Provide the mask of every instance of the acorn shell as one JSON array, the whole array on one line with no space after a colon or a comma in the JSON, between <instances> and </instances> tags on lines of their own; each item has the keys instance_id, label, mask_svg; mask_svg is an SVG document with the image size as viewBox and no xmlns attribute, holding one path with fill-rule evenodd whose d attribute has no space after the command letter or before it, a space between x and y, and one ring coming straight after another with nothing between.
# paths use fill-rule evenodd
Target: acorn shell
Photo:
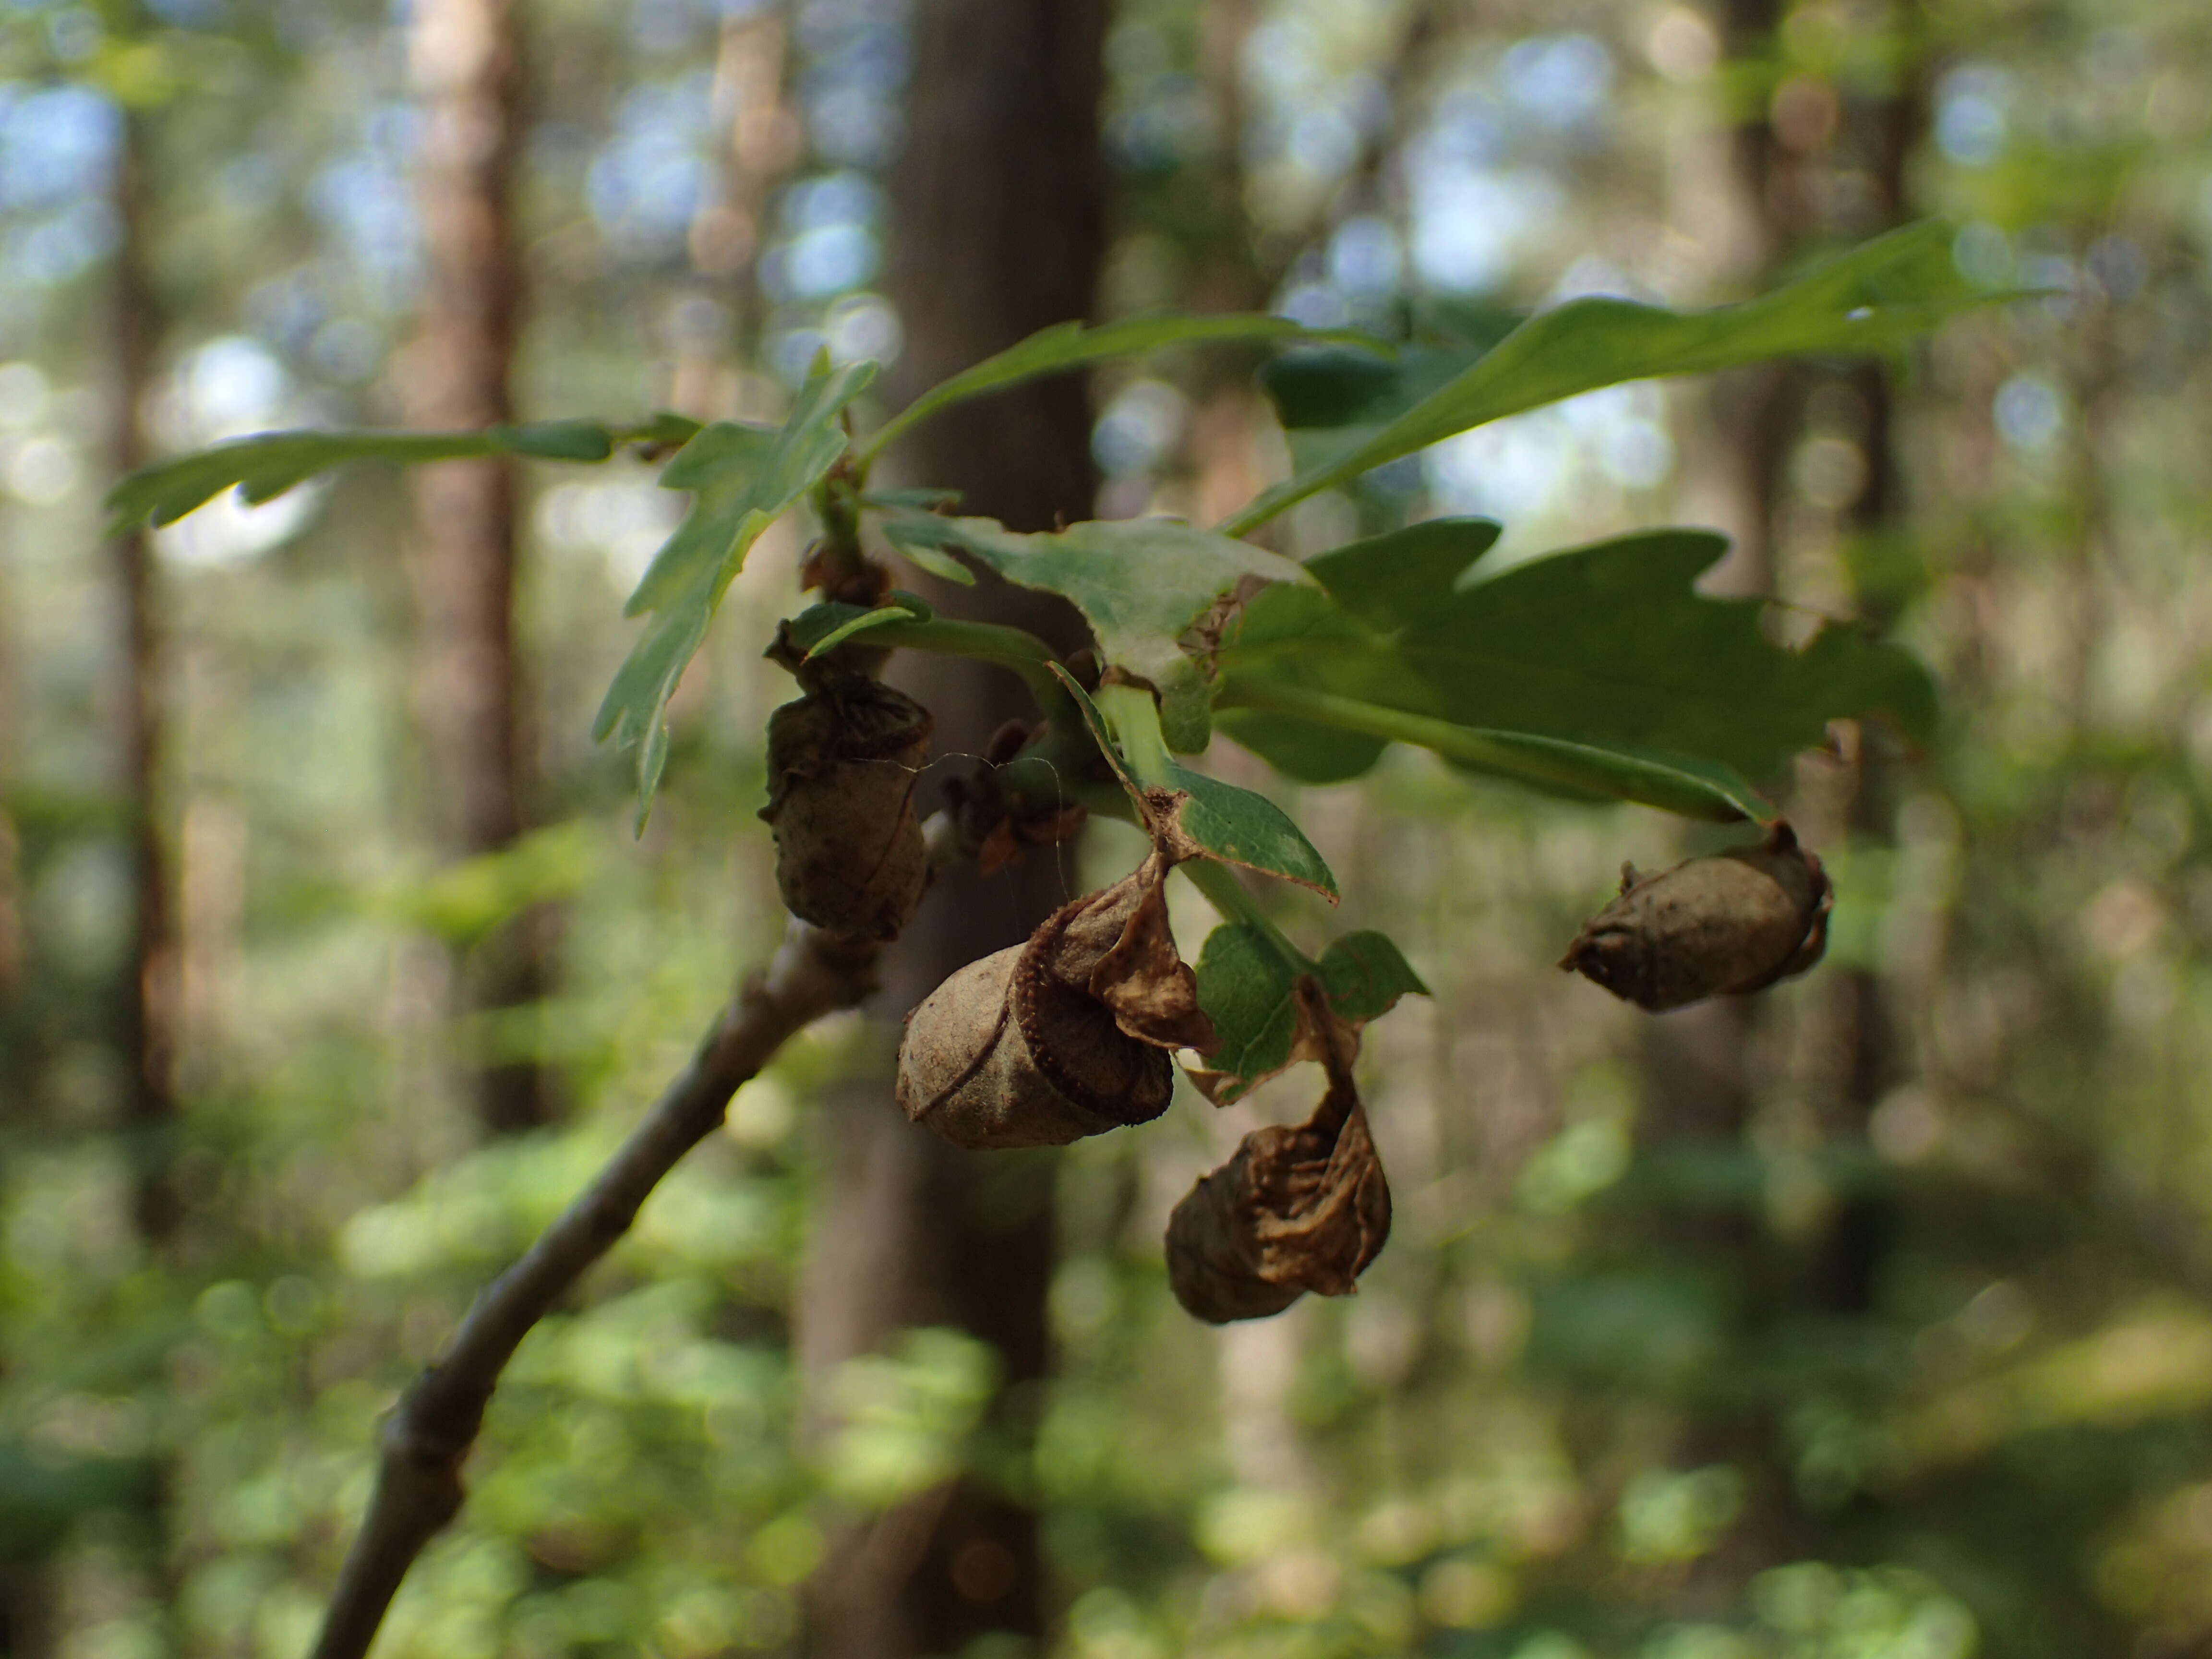
<instances>
[{"instance_id":1,"label":"acorn shell","mask_svg":"<svg viewBox=\"0 0 2212 1659\"><path fill-rule=\"evenodd\" d=\"M1166 1109L1173 1092L1173 1073L1168 1052L1122 1033L1108 1007L1051 975L1037 936L964 967L945 981L909 1015L899 1054L896 1097L906 1115L958 1145L975 1150L1057 1145L1153 1119Z\"/></svg>"},{"instance_id":2,"label":"acorn shell","mask_svg":"<svg viewBox=\"0 0 2212 1659\"><path fill-rule=\"evenodd\" d=\"M1832 890L1818 859L1800 847L1784 825L1765 844L1688 860L1654 877L1637 878L1630 871L1620 896L1585 925L1560 964L1651 1012L1671 1010L1711 995L1753 992L1814 965L1823 953Z\"/></svg>"},{"instance_id":3,"label":"acorn shell","mask_svg":"<svg viewBox=\"0 0 2212 1659\"><path fill-rule=\"evenodd\" d=\"M929 878L927 854L911 797L927 756L931 722L927 711L896 690L855 677L775 709L769 726L769 803L760 814L775 830L778 888L791 914L822 927L884 939L895 938L913 915Z\"/></svg>"}]
</instances>

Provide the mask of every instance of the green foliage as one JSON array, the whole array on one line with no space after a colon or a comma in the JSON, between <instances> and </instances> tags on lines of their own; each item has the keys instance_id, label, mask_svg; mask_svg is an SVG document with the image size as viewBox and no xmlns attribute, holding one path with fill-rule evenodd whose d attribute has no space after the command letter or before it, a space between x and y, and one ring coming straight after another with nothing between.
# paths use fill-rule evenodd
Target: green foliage
<instances>
[{"instance_id":1,"label":"green foliage","mask_svg":"<svg viewBox=\"0 0 2212 1659\"><path fill-rule=\"evenodd\" d=\"M1428 988L1389 937L1373 930L1353 933L1331 942L1316 963L1304 963L1288 958L1278 940L1256 925L1226 921L1207 936L1196 970L1200 1004L1213 1024L1221 1045L1209 1059L1214 1098L1226 1105L1293 1063L1301 1024L1296 988L1303 971L1313 974L1336 1016L1357 1027L1384 1014L1407 994L1428 995Z\"/></svg>"},{"instance_id":2,"label":"green foliage","mask_svg":"<svg viewBox=\"0 0 2212 1659\"><path fill-rule=\"evenodd\" d=\"M37 1560L66 1543L71 1527L87 1514L149 1507L156 1499L160 1473L150 1458L58 1455L52 1447L27 1444L14 1438L0 1438L0 1561L15 1564Z\"/></svg>"},{"instance_id":3,"label":"green foliage","mask_svg":"<svg viewBox=\"0 0 2212 1659\"><path fill-rule=\"evenodd\" d=\"M792 637L810 659L840 646L860 634L896 623L927 622L935 613L919 596L895 590L878 606L863 607L842 604L825 604L811 607L792 623Z\"/></svg>"},{"instance_id":4,"label":"green foliage","mask_svg":"<svg viewBox=\"0 0 2212 1659\"><path fill-rule=\"evenodd\" d=\"M1382 424L1443 388L1470 368L1481 354L1471 349L1417 345L1404 347L1390 360L1343 348L1316 349L1286 354L1265 366L1259 379L1283 426L1294 430Z\"/></svg>"},{"instance_id":5,"label":"green foliage","mask_svg":"<svg viewBox=\"0 0 2212 1659\"><path fill-rule=\"evenodd\" d=\"M583 419L497 426L474 432L302 430L270 433L232 441L143 468L118 482L107 498L112 532L119 533L143 522L167 526L234 485L250 505L271 501L319 474L358 460L378 459L404 465L503 454L544 459L591 463L606 461L621 444L680 442L690 435L696 425L680 416L665 414L641 426L617 427Z\"/></svg>"},{"instance_id":6,"label":"green foliage","mask_svg":"<svg viewBox=\"0 0 2212 1659\"><path fill-rule=\"evenodd\" d=\"M1156 769L1150 783L1182 794L1175 821L1177 828L1212 857L1222 862L1254 869L1310 889L1335 902L1340 890L1327 864L1289 815L1264 796L1170 761Z\"/></svg>"},{"instance_id":7,"label":"green foliage","mask_svg":"<svg viewBox=\"0 0 2212 1659\"><path fill-rule=\"evenodd\" d=\"M1203 750L1208 739L1207 690L1199 665L1184 643L1218 602L1250 580L1299 586L1313 580L1298 564L1256 547L1172 520L1156 518L1079 523L1060 532L1010 532L993 520L913 518L894 521L888 530L900 549L956 549L969 554L1018 585L1058 593L1073 603L1093 630L1104 665L1125 670L1151 684L1160 696L1162 727L1171 747L1184 754Z\"/></svg>"},{"instance_id":8,"label":"green foliage","mask_svg":"<svg viewBox=\"0 0 2212 1659\"><path fill-rule=\"evenodd\" d=\"M504 848L448 864L424 879L393 884L378 894L374 910L422 928L453 944L467 944L532 904L573 896L592 879L597 865L594 840L580 824L565 823L526 834Z\"/></svg>"},{"instance_id":9,"label":"green foliage","mask_svg":"<svg viewBox=\"0 0 2212 1659\"><path fill-rule=\"evenodd\" d=\"M1077 320L1054 325L963 371L927 392L872 435L859 452L863 465L920 421L957 402L1003 389L1030 380L1115 357L1133 356L1170 346L1238 341L1340 344L1378 353L1389 351L1382 343L1352 332L1313 331L1285 318L1257 313L1205 316L1170 314L1131 318L1090 328Z\"/></svg>"},{"instance_id":10,"label":"green foliage","mask_svg":"<svg viewBox=\"0 0 2212 1659\"><path fill-rule=\"evenodd\" d=\"M650 613L653 619L611 684L594 722L593 737L637 747L638 820L641 828L667 756L665 708L751 545L766 527L823 480L846 450L842 411L874 377L876 365L866 362L817 373L805 383L781 428L720 421L700 430L669 463L659 480L664 488L691 491L696 497L690 513L659 551L625 607L626 616Z\"/></svg>"},{"instance_id":11,"label":"green foliage","mask_svg":"<svg viewBox=\"0 0 2212 1659\"><path fill-rule=\"evenodd\" d=\"M924 1327L902 1332L893 1352L858 1356L840 1366L832 1387L840 1420L839 1431L822 1452L823 1472L829 1491L860 1504L884 1510L911 1498L959 1473L966 1462L965 1445L993 1392L998 1360L996 1352L972 1336L955 1329Z\"/></svg>"},{"instance_id":12,"label":"green foliage","mask_svg":"<svg viewBox=\"0 0 2212 1659\"><path fill-rule=\"evenodd\" d=\"M1960 277L1950 260L1950 228L1932 222L1899 230L1839 256L1768 295L1741 304L1689 313L1602 297L1574 301L1532 319L1465 370L1348 452L1263 494L1221 527L1226 534L1246 534L1300 501L1464 430L1576 394L1628 380L1707 372L1745 363L1804 354L1855 354L1892 349L1924 333L1948 315L1998 298Z\"/></svg>"},{"instance_id":13,"label":"green foliage","mask_svg":"<svg viewBox=\"0 0 2212 1659\"><path fill-rule=\"evenodd\" d=\"M1149 691L1135 685L1109 686L1093 702L1072 678L1062 676L1092 735L1130 793L1139 818L1170 839L1187 839L1212 860L1259 871L1318 891L1335 902L1339 890L1327 864L1289 815L1264 796L1183 767L1173 758L1162 737L1158 711ZM1164 791L1170 799L1164 823L1156 793Z\"/></svg>"},{"instance_id":14,"label":"green foliage","mask_svg":"<svg viewBox=\"0 0 2212 1659\"><path fill-rule=\"evenodd\" d=\"M1710 532L1662 530L1551 556L1470 582L1468 575L1497 533L1487 522L1445 520L1339 549L1309 563L1319 591L1271 589L1255 596L1218 657L1225 729L1290 774L1321 782L1358 775L1391 737L1431 747L1455 763L1565 792L1640 800L1702 817L1765 817L1771 813L1741 775L1773 777L1796 750L1821 743L1829 719L1881 714L1917 742L1932 734L1935 693L1924 671L1909 653L1836 626L1792 652L1763 635L1761 601L1700 598L1692 584L1726 550Z\"/></svg>"}]
</instances>

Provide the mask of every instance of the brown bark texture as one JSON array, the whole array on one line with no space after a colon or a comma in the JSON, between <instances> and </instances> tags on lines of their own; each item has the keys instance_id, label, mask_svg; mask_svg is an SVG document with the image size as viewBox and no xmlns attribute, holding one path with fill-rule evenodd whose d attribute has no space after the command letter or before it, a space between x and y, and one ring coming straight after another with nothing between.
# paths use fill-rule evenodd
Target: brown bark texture
<instances>
[{"instance_id":1,"label":"brown bark texture","mask_svg":"<svg viewBox=\"0 0 2212 1659\"><path fill-rule=\"evenodd\" d=\"M408 424L425 428L476 428L512 419L510 373L526 286L510 199L524 125L519 22L510 0L421 0L410 28L410 70L423 123L416 182L425 279L416 331L399 365L399 394ZM527 689L513 626L516 580L517 478L512 462L485 459L417 468L410 478L413 517L407 568L420 619L415 696L437 831L450 857L495 852L512 843L525 827L530 745ZM535 1001L547 988L550 917L532 909L491 933L460 963L460 1012L495 1009ZM549 1115L544 1081L534 1064L488 1065L474 1079L477 1110L486 1130L506 1133L542 1123Z\"/></svg>"},{"instance_id":2,"label":"brown bark texture","mask_svg":"<svg viewBox=\"0 0 2212 1659\"><path fill-rule=\"evenodd\" d=\"M892 404L1046 325L1090 313L1103 255L1105 184L1097 129L1106 9L1102 0L925 0L916 7L906 145L891 184L896 217L890 284L908 341L893 379ZM997 1351L1000 1383L981 1433L1018 1460L1030 1437L1050 1357L1045 1302L1055 1249L1051 1152L967 1152L908 1122L892 1103L887 1066L824 1103L825 1190L798 1315L802 1363L814 1372L877 1347L903 1326L947 1323L978 1337ZM957 1651L992 1632L1041 1641L1048 1620L1035 1511L1013 1493L970 1478L923 1497L841 1540L809 1590L808 1652L856 1659ZM1033 530L1090 515L1097 483L1088 448L1091 415L1082 378L1067 375L956 407L916 428L894 457L902 480L961 489L964 510ZM966 963L1018 942L1075 890L1055 849L1033 849L1016 866L981 878L969 866L948 872L885 963L883 1054L896 1046L896 1020ZM957 772L1004 721L1034 714L1018 682L977 665L925 658L896 665L892 678L933 711L941 772ZM1020 624L1070 647L1082 631L1065 606L988 581L956 594L903 569L897 579L969 616Z\"/></svg>"}]
</instances>

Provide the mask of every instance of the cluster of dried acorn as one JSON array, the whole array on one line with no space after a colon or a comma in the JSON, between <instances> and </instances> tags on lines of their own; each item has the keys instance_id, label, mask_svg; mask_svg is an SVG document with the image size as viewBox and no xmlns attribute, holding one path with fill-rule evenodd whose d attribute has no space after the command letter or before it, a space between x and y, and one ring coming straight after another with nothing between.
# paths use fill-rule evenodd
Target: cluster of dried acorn
<instances>
[{"instance_id":1,"label":"cluster of dried acorn","mask_svg":"<svg viewBox=\"0 0 2212 1659\"><path fill-rule=\"evenodd\" d=\"M898 1060L896 1097L909 1119L969 1149L1054 1146L1159 1117L1172 1098L1176 1050L1212 1051L1215 1035L1170 928L1164 884L1180 853L1171 835L1156 830L1152 852L1121 881L1060 907L1024 941L955 972L908 1014ZM1171 1285L1188 1312L1215 1323L1280 1312L1304 1291L1346 1295L1388 1238L1391 1200L1352 1078L1358 1040L1310 980L1299 986L1300 1053L1322 1061L1327 1092L1306 1122L1248 1133L1230 1162L1202 1178L1173 1211L1165 1239ZM932 727L928 712L845 653L805 662L781 641L775 654L798 674L805 696L775 711L769 726L769 803L781 893L793 915L825 928L889 940L910 920L930 877L913 799ZM1691 860L1651 878L1626 868L1620 896L1584 927L1561 964L1649 1010L1671 1009L1712 994L1751 992L1813 965L1823 950L1831 891L1820 864L1783 824L1761 845Z\"/></svg>"}]
</instances>

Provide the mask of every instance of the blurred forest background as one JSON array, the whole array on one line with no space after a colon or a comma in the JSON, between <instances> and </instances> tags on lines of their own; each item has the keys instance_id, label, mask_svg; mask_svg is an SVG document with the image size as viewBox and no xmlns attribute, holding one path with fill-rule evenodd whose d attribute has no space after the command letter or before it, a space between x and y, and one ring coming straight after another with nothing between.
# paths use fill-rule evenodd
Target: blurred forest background
<instances>
[{"instance_id":1,"label":"blurred forest background","mask_svg":"<svg viewBox=\"0 0 2212 1659\"><path fill-rule=\"evenodd\" d=\"M763 717L790 685L758 653L796 596L801 529L763 544L678 699L667 787L634 842L625 762L588 741L592 708L632 635L619 605L681 506L647 468L354 471L253 510L227 499L149 538L102 539L101 492L144 459L270 426L647 413L775 417L814 354L883 359L905 391L1062 316L1255 307L1409 339L1489 340L1504 313L1594 291L1703 305L1756 291L1820 252L1934 213L1969 276L2051 295L1966 318L1897 364L1807 364L1604 392L1481 429L1300 508L1278 540L1301 553L1414 516L1493 514L1521 554L1656 522L1717 524L1738 538L1721 584L1896 630L1944 683L1948 735L1931 753L1806 758L1790 808L1841 893L1826 965L1765 998L1649 1019L1550 966L1618 869L1715 843L1645 811L1542 803L1401 750L1361 785L1284 792L1344 881L1344 926L1389 927L1434 989L1375 1029L1363 1069L1398 1224L1357 1297L1217 1332L1174 1307L1158 1243L1168 1206L1251 1125L1304 1111L1305 1079L1052 1154L946 1155L891 1109L883 1035L936 974L899 969L872 1014L830 1020L789 1048L510 1372L471 1465L470 1504L402 1591L379 1652L451 1659L584 1653L1666 1659L2185 1659L2212 1638L2212 595L2198 565L2212 500L2212 12L2167 0L6 0L0 29L0 1650L39 1659L301 1655L371 1480L374 1424L483 1283L576 1190L781 928L762 826ZM1286 469L1296 447L1233 351L1053 382L916 434L904 468L1014 522L1164 510L1210 523ZM928 921L915 962L1078 878L1039 857ZM938 689L945 747L981 747L998 694ZM1080 853L1093 877L1127 866L1133 833L1099 826ZM1312 936L1317 907L1278 893L1282 925Z\"/></svg>"}]
</instances>

